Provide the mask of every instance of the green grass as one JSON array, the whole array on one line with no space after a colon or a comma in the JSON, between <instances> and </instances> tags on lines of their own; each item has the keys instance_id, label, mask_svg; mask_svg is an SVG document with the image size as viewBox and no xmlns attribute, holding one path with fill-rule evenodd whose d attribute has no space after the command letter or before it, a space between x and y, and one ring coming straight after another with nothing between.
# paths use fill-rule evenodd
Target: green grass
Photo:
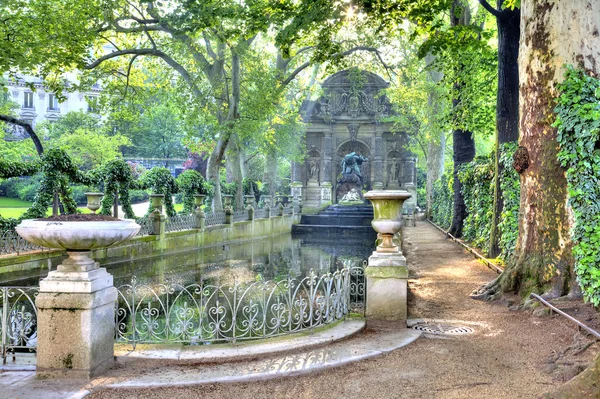
<instances>
[{"instance_id":1,"label":"green grass","mask_svg":"<svg viewBox=\"0 0 600 399\"><path fill-rule=\"evenodd\" d=\"M27 208L31 206L32 202L24 201L14 198L0 197L0 208Z\"/></svg>"}]
</instances>

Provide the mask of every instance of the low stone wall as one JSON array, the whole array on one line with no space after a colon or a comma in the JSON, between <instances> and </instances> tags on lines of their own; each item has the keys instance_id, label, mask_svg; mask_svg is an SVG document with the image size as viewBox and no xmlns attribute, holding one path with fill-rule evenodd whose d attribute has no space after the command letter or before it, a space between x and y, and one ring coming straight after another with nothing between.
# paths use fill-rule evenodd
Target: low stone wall
<instances>
[{"instance_id":1,"label":"low stone wall","mask_svg":"<svg viewBox=\"0 0 600 399\"><path fill-rule=\"evenodd\" d=\"M138 236L123 244L102 250L93 251L94 258L102 263L106 260L114 258L119 259L143 256L144 257L178 251L186 250L236 242L254 240L275 235L291 233L292 225L299 222L300 214L293 215L275 216L268 218L237 222L230 224L208 226L201 230L197 229L172 232L165 233L161 235ZM55 269L65 257L64 251L54 250L47 251L33 251L16 255L8 255L0 256L0 275L7 273L34 271L40 269Z\"/></svg>"}]
</instances>

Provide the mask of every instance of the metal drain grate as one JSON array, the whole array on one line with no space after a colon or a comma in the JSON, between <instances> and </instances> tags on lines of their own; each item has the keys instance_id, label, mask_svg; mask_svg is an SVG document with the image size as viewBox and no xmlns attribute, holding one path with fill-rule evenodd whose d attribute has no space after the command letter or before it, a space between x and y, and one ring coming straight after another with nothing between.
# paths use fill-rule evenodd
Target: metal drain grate
<instances>
[{"instance_id":1,"label":"metal drain grate","mask_svg":"<svg viewBox=\"0 0 600 399\"><path fill-rule=\"evenodd\" d=\"M411 327L416 330L422 331L428 334L445 335L467 335L472 334L476 331L472 328L465 326L452 325L443 323L417 323Z\"/></svg>"}]
</instances>

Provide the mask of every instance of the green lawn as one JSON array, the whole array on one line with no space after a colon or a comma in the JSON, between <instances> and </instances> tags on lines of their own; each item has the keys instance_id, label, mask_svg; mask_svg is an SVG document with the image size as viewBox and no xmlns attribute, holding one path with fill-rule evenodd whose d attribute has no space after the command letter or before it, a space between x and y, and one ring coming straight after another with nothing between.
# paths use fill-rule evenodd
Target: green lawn
<instances>
[{"instance_id":1,"label":"green lawn","mask_svg":"<svg viewBox=\"0 0 600 399\"><path fill-rule=\"evenodd\" d=\"M7 218L17 218L21 216L28 208L33 203L12 198L0 197L0 216ZM175 210L179 213L183 208L183 204L174 204ZM77 208L83 213L90 213L91 211L87 209L88 208L84 206ZM47 216L51 214L52 209L48 208Z\"/></svg>"},{"instance_id":2,"label":"green lawn","mask_svg":"<svg viewBox=\"0 0 600 399\"><path fill-rule=\"evenodd\" d=\"M19 199L13 198L0 197L0 208L26 208L30 207L32 203L27 201L23 201Z\"/></svg>"}]
</instances>

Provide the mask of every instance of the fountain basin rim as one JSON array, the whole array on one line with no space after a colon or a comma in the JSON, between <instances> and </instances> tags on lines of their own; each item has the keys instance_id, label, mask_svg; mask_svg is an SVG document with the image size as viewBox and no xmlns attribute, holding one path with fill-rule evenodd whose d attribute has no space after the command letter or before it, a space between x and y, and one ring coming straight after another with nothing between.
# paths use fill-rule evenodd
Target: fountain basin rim
<instances>
[{"instance_id":1,"label":"fountain basin rim","mask_svg":"<svg viewBox=\"0 0 600 399\"><path fill-rule=\"evenodd\" d=\"M35 219L24 219L15 229L18 234L26 240L36 245L52 248L79 251L103 248L117 244L135 236L141 227L132 219L125 219L113 221L46 221Z\"/></svg>"}]
</instances>

